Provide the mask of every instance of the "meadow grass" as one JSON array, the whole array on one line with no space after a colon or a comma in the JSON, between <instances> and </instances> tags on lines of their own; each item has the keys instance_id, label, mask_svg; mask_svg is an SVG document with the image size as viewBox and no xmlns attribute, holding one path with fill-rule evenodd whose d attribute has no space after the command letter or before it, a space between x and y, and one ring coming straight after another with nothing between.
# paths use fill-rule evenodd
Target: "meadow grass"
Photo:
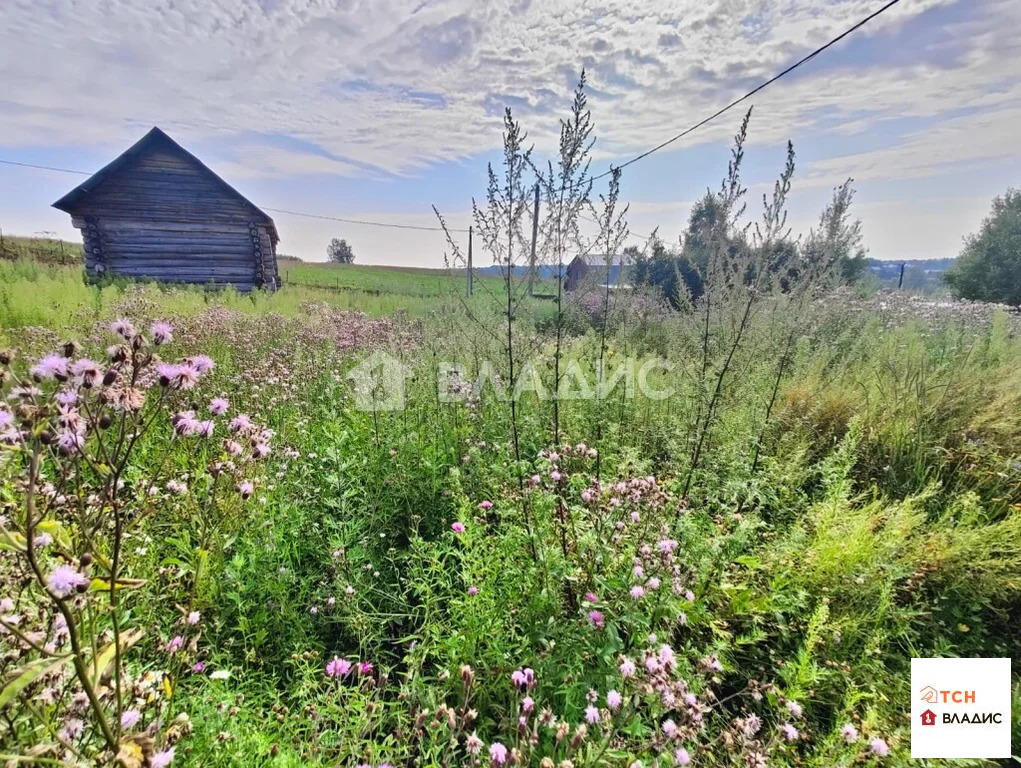
<instances>
[{"instance_id":1,"label":"meadow grass","mask_svg":"<svg viewBox=\"0 0 1021 768\"><path fill-rule=\"evenodd\" d=\"M14 361L5 369L3 410L31 425L24 435L7 432L1 465L5 526L49 535L34 554L49 573L63 563L96 579L81 596L54 604L25 564L25 545L0 548L0 568L20 631L52 640L64 650L53 606L67 606L86 661L107 657L124 678L120 700L112 676L95 676L97 707L112 724L113 749L72 669L41 672L45 650L2 635L2 678L7 684L41 670L5 702L0 754L155 765L174 749L173 765L500 765L501 744L518 765L915 765L907 755L910 656L1021 656L1015 618L1021 613L1021 336L1016 318L974 307L833 295L799 318L793 348L786 352L790 307L781 301L758 304L739 345L730 345L735 314L721 314L704 368L724 376L711 418L701 417L714 380L704 373L700 317L644 305L624 306L611 320L575 311L563 340L551 324L549 303L522 301L514 317L518 365L530 364L538 386L552 387L552 358L561 343L564 369L594 378L600 358L612 369L629 358L667 362L648 375L665 399L629 394L625 384L600 397L559 402L556 444L552 402L532 388L521 391L512 414L499 386L507 384L505 321L497 296L468 302L427 292L436 276L372 268L308 267L310 273L362 275L341 291L287 285L275 294L239 295L153 286L86 286L76 268L0 261L0 325ZM128 354L114 383L78 387L76 412L89 425L76 462L60 441L75 440L51 393L68 388L46 376L61 360L50 359L37 375L42 394L25 393L20 380L47 350L73 338L85 346L71 354L105 360ZM369 353L384 352L406 366L405 395L394 410L368 411L358 403L377 383L348 378ZM208 354L216 366L194 375L167 368L137 378L148 399L135 421L116 419L122 381L160 359L189 365ZM156 346L151 321L171 319L174 339ZM106 327L126 315L145 338L119 327L119 338ZM138 710L141 724L117 728L124 711ZM117 435L143 433L128 454ZM457 363L458 373L437 377L439 362ZM244 413L254 424L233 431L229 421ZM225 396L230 402L221 416L209 398ZM1013 748L1019 749L1017 681ZM362 290L367 284L394 286L394 293Z\"/></svg>"}]
</instances>

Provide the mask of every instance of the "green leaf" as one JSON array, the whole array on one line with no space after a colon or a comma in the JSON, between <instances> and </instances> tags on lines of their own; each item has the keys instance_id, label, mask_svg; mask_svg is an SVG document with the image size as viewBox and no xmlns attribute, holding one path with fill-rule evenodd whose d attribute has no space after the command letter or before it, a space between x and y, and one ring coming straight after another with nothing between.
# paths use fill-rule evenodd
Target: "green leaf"
<instances>
[{"instance_id":1,"label":"green leaf","mask_svg":"<svg viewBox=\"0 0 1021 768\"><path fill-rule=\"evenodd\" d=\"M65 656L55 659L47 657L35 660L16 670L13 677L0 690L0 709L16 697L30 684L40 677L59 668L70 661L71 656Z\"/></svg>"},{"instance_id":2,"label":"green leaf","mask_svg":"<svg viewBox=\"0 0 1021 768\"><path fill-rule=\"evenodd\" d=\"M97 684L114 658L116 645L112 643L105 648L95 657L93 665L93 684ZM138 642L145 633L141 630L135 630L122 633L120 638L122 653Z\"/></svg>"}]
</instances>

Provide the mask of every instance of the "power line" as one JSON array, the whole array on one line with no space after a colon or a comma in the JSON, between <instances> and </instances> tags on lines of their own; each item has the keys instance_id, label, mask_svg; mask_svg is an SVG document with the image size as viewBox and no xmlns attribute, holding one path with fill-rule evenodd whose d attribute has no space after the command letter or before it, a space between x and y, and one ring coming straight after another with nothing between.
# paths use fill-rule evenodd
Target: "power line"
<instances>
[{"instance_id":1,"label":"power line","mask_svg":"<svg viewBox=\"0 0 1021 768\"><path fill-rule=\"evenodd\" d=\"M444 231L442 227L434 227L355 219L281 209L261 206L263 210L290 215L362 225L389 228L423 231L435 231L440 232ZM78 170L0 159L0 164L87 176L91 176L91 173ZM449 228L450 232L467 233L469 229Z\"/></svg>"},{"instance_id":2,"label":"power line","mask_svg":"<svg viewBox=\"0 0 1021 768\"><path fill-rule=\"evenodd\" d=\"M616 170L622 169L641 160L673 143L709 123L798 68L897 4L901 0L890 0L884 6L862 19L839 35L771 78L706 118L689 127L680 133L619 165L615 166L603 173L591 178L591 182L610 175Z\"/></svg>"}]
</instances>

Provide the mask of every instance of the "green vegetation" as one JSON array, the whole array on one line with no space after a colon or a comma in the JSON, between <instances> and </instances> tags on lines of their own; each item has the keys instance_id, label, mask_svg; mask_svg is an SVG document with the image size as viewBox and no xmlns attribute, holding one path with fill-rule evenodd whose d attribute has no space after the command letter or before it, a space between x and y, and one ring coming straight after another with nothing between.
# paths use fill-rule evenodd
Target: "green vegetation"
<instances>
[{"instance_id":1,"label":"green vegetation","mask_svg":"<svg viewBox=\"0 0 1021 768\"><path fill-rule=\"evenodd\" d=\"M944 274L943 278L956 296L967 299L1005 304L1021 308L1021 190L1009 189L1004 195L994 199L990 215L983 221L979 232L968 237L961 255L953 267Z\"/></svg>"}]
</instances>

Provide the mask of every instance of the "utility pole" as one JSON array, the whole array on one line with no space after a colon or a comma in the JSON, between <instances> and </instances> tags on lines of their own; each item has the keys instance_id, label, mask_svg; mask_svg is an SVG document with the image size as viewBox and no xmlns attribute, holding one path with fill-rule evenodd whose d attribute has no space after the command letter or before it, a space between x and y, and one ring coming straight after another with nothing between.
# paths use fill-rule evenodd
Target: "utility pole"
<instances>
[{"instance_id":1,"label":"utility pole","mask_svg":"<svg viewBox=\"0 0 1021 768\"><path fill-rule=\"evenodd\" d=\"M537 181L534 191L534 199L531 248L528 281L528 292L530 296L534 296L533 287L535 277L536 265L536 254L538 227L539 205L539 185Z\"/></svg>"},{"instance_id":2,"label":"utility pole","mask_svg":"<svg viewBox=\"0 0 1021 768\"><path fill-rule=\"evenodd\" d=\"M901 290L903 284L905 272L906 262L902 262L900 269L898 285L898 290Z\"/></svg>"},{"instance_id":3,"label":"utility pole","mask_svg":"<svg viewBox=\"0 0 1021 768\"><path fill-rule=\"evenodd\" d=\"M470 226L468 233L467 266L467 274L466 278L467 286L467 297L471 298L473 291L473 278L472 263L473 255L472 251L473 245L473 226Z\"/></svg>"}]
</instances>

